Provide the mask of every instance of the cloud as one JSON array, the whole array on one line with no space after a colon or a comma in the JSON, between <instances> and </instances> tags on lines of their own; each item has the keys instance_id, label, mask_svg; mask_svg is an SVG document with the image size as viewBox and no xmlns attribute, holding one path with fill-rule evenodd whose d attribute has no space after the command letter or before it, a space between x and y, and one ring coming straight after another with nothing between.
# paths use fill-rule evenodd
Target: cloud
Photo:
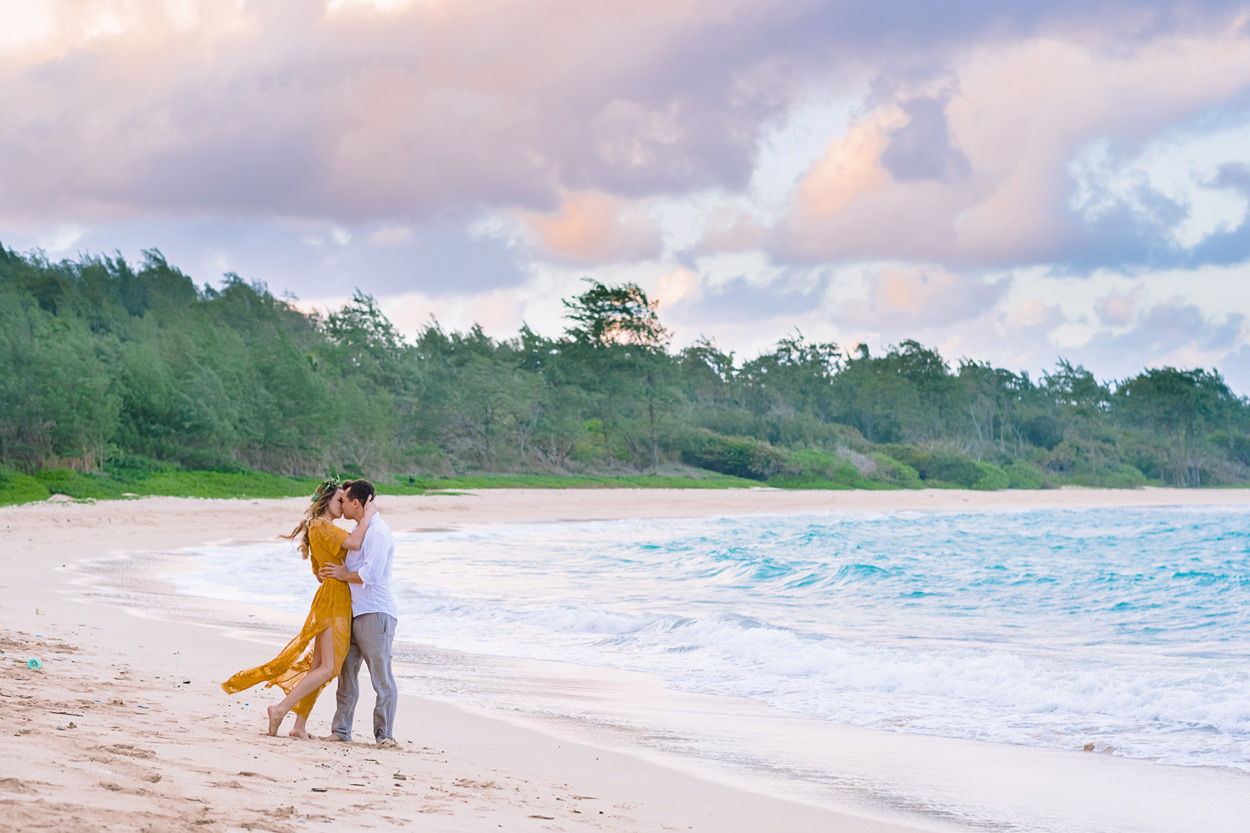
<instances>
[{"instance_id":1,"label":"cloud","mask_svg":"<svg viewBox=\"0 0 1250 833\"><path fill-rule=\"evenodd\" d=\"M39 246L53 253L74 250L95 253L119 252L129 260L139 262L142 250L156 248L198 284L216 284L225 271L235 271L246 280L265 282L275 293L290 292L300 297L350 296L354 287L381 297L416 291L433 298L519 287L527 283L529 272L506 241L471 233L458 226L423 226L412 231L406 241L391 236L392 245L380 246L370 239L379 232L365 223L357 227L339 227L333 224L273 219L252 221L172 219L160 222L131 220L81 229L81 235L54 249L33 236L7 235L4 244L20 252Z\"/></svg>"},{"instance_id":2,"label":"cloud","mask_svg":"<svg viewBox=\"0 0 1250 833\"><path fill-rule=\"evenodd\" d=\"M1250 196L1250 164L1244 163L1227 163L1220 165L1217 175L1212 184L1218 188L1235 190L1244 196Z\"/></svg>"},{"instance_id":3,"label":"cloud","mask_svg":"<svg viewBox=\"0 0 1250 833\"><path fill-rule=\"evenodd\" d=\"M550 259L578 262L603 262L648 259L658 256L661 250L661 235L640 210L630 208L611 196L597 192L580 192L567 195L559 212L551 215L531 214L523 215L522 223L539 245L540 254Z\"/></svg>"},{"instance_id":4,"label":"cloud","mask_svg":"<svg viewBox=\"0 0 1250 833\"><path fill-rule=\"evenodd\" d=\"M993 57L1022 38L1106 32L1115 44L1177 30L1206 36L1240 5L1209 2L1201 15L1171 15L1171 5L1053 3L1042 9L1008 3L988 12L982 4L883 3L866 10L847 3L801 2L780 8L763 0L565 0L446 2L291 3L286 0L145 2L47 0L23 5L0 65L0 222L45 222L71 215L92 223L146 215L295 216L352 223L403 217L413 221L475 213L485 206L551 213L566 192L596 191L627 199L744 187L750 179L761 136L816 88L852 96L870 75L893 76L884 66L941 67L979 43L982 67L964 64L961 80L974 87L1011 66ZM979 117L953 98L944 106L931 90L898 102L907 120L882 148L886 167L903 181L956 178L986 161L964 139ZM1202 76L1180 72L1158 53L1107 61L1105 66L1160 64L1159 80L1192 87L1194 101L1212 92L1218 78L1237 86L1241 44L1197 39ZM1060 115L1058 104L1082 90L1061 66L1027 63L1000 94L1047 111L1025 124ZM1139 109L1165 117L1174 109L1165 96ZM1126 79L1113 76L1097 90L1124 88Z\"/></svg>"},{"instance_id":5,"label":"cloud","mask_svg":"<svg viewBox=\"0 0 1250 833\"><path fill-rule=\"evenodd\" d=\"M1232 390L1242 396L1250 394L1250 345L1242 345L1239 349L1221 359L1219 369Z\"/></svg>"},{"instance_id":6,"label":"cloud","mask_svg":"<svg viewBox=\"0 0 1250 833\"><path fill-rule=\"evenodd\" d=\"M814 166L799 185L798 194L804 208L812 217L827 218L844 214L852 203L886 191L891 187L892 182L888 172L881 163L881 157L886 148L891 134L905 124L905 116L899 107L880 109L852 125L845 136L831 141L822 160Z\"/></svg>"},{"instance_id":7,"label":"cloud","mask_svg":"<svg viewBox=\"0 0 1250 833\"><path fill-rule=\"evenodd\" d=\"M892 130L888 137L888 143L881 153L881 163L895 182L931 180L949 181L967 176L970 172L968 160L962 151L952 145L950 131L945 112L945 100L937 98L921 96L904 103L902 109L907 118L907 123Z\"/></svg>"},{"instance_id":8,"label":"cloud","mask_svg":"<svg viewBox=\"0 0 1250 833\"><path fill-rule=\"evenodd\" d=\"M382 247L390 247L406 245L413 240L413 230L406 226L384 226L371 232L368 237L370 243L375 246Z\"/></svg>"},{"instance_id":9,"label":"cloud","mask_svg":"<svg viewBox=\"0 0 1250 833\"><path fill-rule=\"evenodd\" d=\"M86 227L72 223L66 223L58 226L49 233L39 236L36 241L37 247L51 254L59 254L65 252L83 237L88 230Z\"/></svg>"},{"instance_id":10,"label":"cloud","mask_svg":"<svg viewBox=\"0 0 1250 833\"><path fill-rule=\"evenodd\" d=\"M1162 38L1115 55L1075 40L1038 39L978 48L951 66L949 75L898 88L834 139L800 184L790 214L778 226L774 244L783 256L799 261L850 259L905 259L985 266L1085 260L1093 263L1130 255L1140 263L1156 254L1160 228L1171 229L1186 218L1185 208L1156 189L1135 189L1130 200L1111 201L1101 214L1089 212L1089 202L1072 210L1070 160L1085 143L1103 136L1129 147L1153 139L1159 132L1226 99L1250 83L1250 37L1234 31L1201 39Z\"/></svg>"},{"instance_id":11,"label":"cloud","mask_svg":"<svg viewBox=\"0 0 1250 833\"><path fill-rule=\"evenodd\" d=\"M1018 335L1022 330L1048 331L1066 323L1067 319L1058 305L1047 303L1035 297L1027 297L1017 303L1000 311L997 316L995 331L1000 337Z\"/></svg>"},{"instance_id":12,"label":"cloud","mask_svg":"<svg viewBox=\"0 0 1250 833\"><path fill-rule=\"evenodd\" d=\"M445 329L464 332L479 324L487 333L500 338L508 337L519 329L523 319L523 303L511 292L497 291L482 293L471 293L442 297L432 297L423 293L405 293L386 300L383 304L383 310L402 332L412 333L421 329L433 320L437 320Z\"/></svg>"},{"instance_id":13,"label":"cloud","mask_svg":"<svg viewBox=\"0 0 1250 833\"><path fill-rule=\"evenodd\" d=\"M832 276L819 272L796 272L774 275L766 283L737 276L713 284L702 282L701 291L676 308L672 315L673 320L689 329L692 325L707 327L709 322L733 325L755 321L760 323L781 318L791 318L815 312L826 316L827 296Z\"/></svg>"},{"instance_id":14,"label":"cloud","mask_svg":"<svg viewBox=\"0 0 1250 833\"><path fill-rule=\"evenodd\" d=\"M657 278L655 286L654 299L662 310L666 310L670 307L687 300L697 298L701 290L701 281L697 274L686 268L679 268L671 272L666 273Z\"/></svg>"},{"instance_id":15,"label":"cloud","mask_svg":"<svg viewBox=\"0 0 1250 833\"><path fill-rule=\"evenodd\" d=\"M1007 277L988 278L962 275L936 267L888 267L868 275L869 293L868 298L845 301L837 315L838 320L858 327L876 330L889 329L910 329L914 331L949 326L976 319L997 306L1011 287L1011 279Z\"/></svg>"},{"instance_id":16,"label":"cloud","mask_svg":"<svg viewBox=\"0 0 1250 833\"><path fill-rule=\"evenodd\" d=\"M51 23L22 35L34 45L0 59L0 205L6 206L0 221L29 221L72 214L98 222L145 213L300 216L353 222L401 216L419 219L476 212L483 205L551 212L566 191L603 191L629 198L747 181L761 124L786 109L793 79L764 71L785 46L751 37L750 18L764 16L763 4L738 1L711 15L703 2L644 0L595 3L549 0L523 5L496 0L473 3L412 3L380 13L350 7L329 15L315 5L257 0L224 10L229 26L215 21L216 7L192 2L199 24L181 27L157 4L112 3L118 25L87 38L74 23L78 4L49 2ZM728 37L708 39L710 29Z\"/></svg>"},{"instance_id":17,"label":"cloud","mask_svg":"<svg viewBox=\"0 0 1250 833\"><path fill-rule=\"evenodd\" d=\"M701 254L711 254L743 251L756 248L766 239L768 229L758 217L749 212L727 206L719 206L710 211L705 219L701 237L693 248Z\"/></svg>"},{"instance_id":18,"label":"cloud","mask_svg":"<svg viewBox=\"0 0 1250 833\"><path fill-rule=\"evenodd\" d=\"M1095 304L1095 310L1101 323L1106 326L1113 327L1122 327L1128 325L1134 318L1142 299L1142 291L1140 287L1130 292L1112 292L1099 298Z\"/></svg>"},{"instance_id":19,"label":"cloud","mask_svg":"<svg viewBox=\"0 0 1250 833\"><path fill-rule=\"evenodd\" d=\"M1099 333L1082 348L1084 353L1100 356L1103 366L1111 365L1119 376L1134 374L1145 367L1168 365L1183 367L1217 367L1226 357L1245 346L1247 337L1246 316L1239 312L1211 316L1184 299L1178 297L1154 305L1143 312L1132 328L1119 334ZM1239 380L1244 386L1248 380Z\"/></svg>"}]
</instances>

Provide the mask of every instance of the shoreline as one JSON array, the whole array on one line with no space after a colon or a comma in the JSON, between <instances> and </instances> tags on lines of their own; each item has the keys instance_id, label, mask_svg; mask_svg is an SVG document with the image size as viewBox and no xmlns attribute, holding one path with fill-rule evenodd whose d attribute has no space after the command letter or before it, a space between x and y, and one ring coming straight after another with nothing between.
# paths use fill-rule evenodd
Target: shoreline
<instances>
[{"instance_id":1,"label":"shoreline","mask_svg":"<svg viewBox=\"0 0 1250 833\"><path fill-rule=\"evenodd\" d=\"M147 498L123 504L52 503L0 509L9 568L0 584L0 617L6 633L0 694L24 707L5 716L3 728L13 740L0 773L0 802L20 820L16 829L34 829L49 818L78 818L67 830L134 829L167 818L174 830L202 818L234 828L293 830L331 819L365 827L390 825L389 819L427 818L439 830L478 830L495 824L567 830L588 822L597 829L824 830L881 833L953 828L775 798L667 766L665 762L535 728L535 724L404 693L397 736L413 742L391 756L366 744L336 745L264 737L259 702L272 701L274 692L255 689L227 699L216 683L256 657L239 646L278 638L276 631L192 621L155 610L135 615L112 600L93 598L90 576L68 567L88 561L107 574L109 552L143 552L153 555L207 542L271 540L306 505L304 499L242 500ZM1250 506L1250 492L1063 490L1042 493L916 492L656 492L649 490L574 492L496 490L462 495L380 499L395 530L458 528L488 524L817 512L999 511L1104 506ZM842 740L880 749L857 751L891 766L918 746L972 768L973 779L994 783L983 759L1019 766L1020 756L973 742L948 743L858 730ZM28 671L8 660L38 650L49 654L43 672ZM367 727L371 693L365 685L356 729ZM310 723L328 721L332 697L322 697ZM329 792L310 792L319 778Z\"/></svg>"},{"instance_id":2,"label":"shoreline","mask_svg":"<svg viewBox=\"0 0 1250 833\"><path fill-rule=\"evenodd\" d=\"M927 828L867 818L755 794L685 774L621 752L591 746L432 700L401 694L397 733L405 749L389 753L362 742L345 745L264 736L261 705L275 698L272 691L254 689L229 698L217 683L255 658L230 629L118 606L118 599L90 599L97 588L72 566L91 561L107 572L111 553L163 553L217 539L271 540L307 503L302 499L233 501L151 498L122 504L55 503L0 509L0 526L8 555L0 590L0 620L4 630L0 698L6 707L0 727L10 739L0 771L0 829L114 830L227 828L298 831L333 820L352 829L421 822L441 831L503 828L629 830L650 829L750 831L775 827L800 831L837 829L862 833L906 833ZM436 498L384 499L395 528L420 526ZM333 697L322 696L309 724L326 724ZM450 510L456 525L482 513L466 511L463 495ZM367 728L371 693L365 686L356 729ZM14 660L40 655L44 669L33 672Z\"/></svg>"}]
</instances>

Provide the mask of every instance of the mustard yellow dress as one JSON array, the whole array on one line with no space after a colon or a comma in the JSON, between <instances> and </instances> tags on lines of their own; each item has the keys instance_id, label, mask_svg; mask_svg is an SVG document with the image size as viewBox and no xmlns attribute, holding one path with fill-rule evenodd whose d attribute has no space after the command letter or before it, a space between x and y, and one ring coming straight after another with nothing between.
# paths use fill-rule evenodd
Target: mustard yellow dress
<instances>
[{"instance_id":1,"label":"mustard yellow dress","mask_svg":"<svg viewBox=\"0 0 1250 833\"><path fill-rule=\"evenodd\" d=\"M264 665L237 673L221 685L227 693L233 694L264 682L267 687L277 685L288 694L311 669L315 637L327 628L331 628L334 648L334 666L331 681L337 676L350 646L352 615L350 590L346 582L327 577L315 594L308 617L300 633L272 660ZM315 576L326 563L343 564L347 551L342 544L349 534L323 517L310 522L308 532L311 566ZM292 710L306 720L325 684L297 702Z\"/></svg>"}]
</instances>

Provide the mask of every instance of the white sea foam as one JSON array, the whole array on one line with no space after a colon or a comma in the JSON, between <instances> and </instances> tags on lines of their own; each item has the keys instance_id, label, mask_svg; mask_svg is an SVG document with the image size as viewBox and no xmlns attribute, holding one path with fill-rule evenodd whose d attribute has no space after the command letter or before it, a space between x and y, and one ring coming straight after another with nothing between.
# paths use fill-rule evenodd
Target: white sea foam
<instances>
[{"instance_id":1,"label":"white sea foam","mask_svg":"<svg viewBox=\"0 0 1250 833\"><path fill-rule=\"evenodd\" d=\"M1244 611L1250 608L1250 514L1233 510L1152 509L859 516L812 516L541 525L400 536L395 576L402 613L400 636L441 648L650 672L678 689L751 698L788 711L864 727L1063 748L1102 747L1126 756L1250 770L1250 675L1244 665L1250 642ZM286 546L203 551L197 556L204 570L181 579L187 592L259 602L291 612L305 609L315 585L300 589L298 560Z\"/></svg>"}]
</instances>

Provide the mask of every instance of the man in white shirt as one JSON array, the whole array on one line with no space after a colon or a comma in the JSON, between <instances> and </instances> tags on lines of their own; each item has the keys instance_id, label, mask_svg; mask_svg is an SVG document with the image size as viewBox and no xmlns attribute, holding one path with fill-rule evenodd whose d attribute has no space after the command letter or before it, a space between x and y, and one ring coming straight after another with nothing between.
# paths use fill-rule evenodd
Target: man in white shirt
<instances>
[{"instance_id":1,"label":"man in white shirt","mask_svg":"<svg viewBox=\"0 0 1250 833\"><path fill-rule=\"evenodd\" d=\"M347 582L351 591L353 615L351 645L338 676L337 709L331 727L333 740L350 741L359 688L358 677L362 658L366 665L377 697L373 718L374 738L380 748L399 748L393 732L398 693L392 670L392 648L397 619L397 608L390 588L394 550L393 535L384 520L372 510L360 551L348 551L345 564L325 564L320 571L321 578L334 578ZM359 523L365 517L376 494L370 481L361 479L343 483L342 516Z\"/></svg>"}]
</instances>

